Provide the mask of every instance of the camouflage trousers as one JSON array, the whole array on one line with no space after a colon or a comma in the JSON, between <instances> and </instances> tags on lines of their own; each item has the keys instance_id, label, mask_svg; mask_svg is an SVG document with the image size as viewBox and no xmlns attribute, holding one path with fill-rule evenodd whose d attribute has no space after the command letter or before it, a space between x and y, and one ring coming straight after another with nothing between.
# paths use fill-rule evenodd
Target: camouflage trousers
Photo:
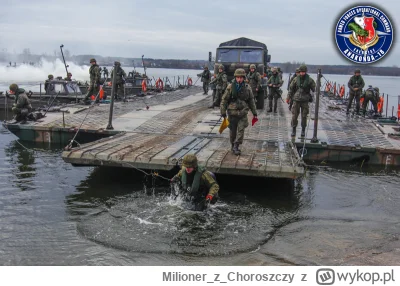
<instances>
[{"instance_id":1,"label":"camouflage trousers","mask_svg":"<svg viewBox=\"0 0 400 286\"><path fill-rule=\"evenodd\" d=\"M297 127L298 123L298 117L301 112L301 126L302 128L306 128L307 124L307 116L309 112L309 102L307 101L294 101L293 104L291 111L292 111L292 117L291 126L293 127Z\"/></svg>"},{"instance_id":2,"label":"camouflage trousers","mask_svg":"<svg viewBox=\"0 0 400 286\"><path fill-rule=\"evenodd\" d=\"M117 83L114 88L114 98L120 98L125 96L124 84L122 83Z\"/></svg>"},{"instance_id":3,"label":"camouflage trousers","mask_svg":"<svg viewBox=\"0 0 400 286\"><path fill-rule=\"evenodd\" d=\"M249 124L247 114L246 115L241 117L235 116L228 116L230 133L230 140L231 144L238 143L238 144L242 144L243 142L245 129L247 128Z\"/></svg>"},{"instance_id":4,"label":"camouflage trousers","mask_svg":"<svg viewBox=\"0 0 400 286\"><path fill-rule=\"evenodd\" d=\"M99 91L99 85L95 84L92 84L92 82L89 86L87 94L85 96L85 100L91 99L90 98L93 94L96 97L98 95Z\"/></svg>"},{"instance_id":5,"label":"camouflage trousers","mask_svg":"<svg viewBox=\"0 0 400 286\"><path fill-rule=\"evenodd\" d=\"M362 107L363 113L364 115L366 112L366 110L368 106L368 103L371 102L373 106L375 114L376 112L377 114L377 110L378 111L376 98L371 96L365 96Z\"/></svg>"},{"instance_id":6,"label":"camouflage trousers","mask_svg":"<svg viewBox=\"0 0 400 286\"><path fill-rule=\"evenodd\" d=\"M273 106L275 111L277 108L277 104L278 100L281 96L280 92L278 90L274 89L270 89L268 96L269 102L269 109L272 109Z\"/></svg>"},{"instance_id":7,"label":"camouflage trousers","mask_svg":"<svg viewBox=\"0 0 400 286\"><path fill-rule=\"evenodd\" d=\"M13 108L12 106L12 111L15 116L15 119L18 121L22 121L20 120L26 119L26 118L31 111L33 109L29 108L18 108L14 106Z\"/></svg>"},{"instance_id":8,"label":"camouflage trousers","mask_svg":"<svg viewBox=\"0 0 400 286\"><path fill-rule=\"evenodd\" d=\"M353 100L355 99L356 103L356 112L358 113L360 109L360 100L361 90L356 90L358 91L350 91L349 95L349 99L347 109L347 111L349 111L352 105Z\"/></svg>"},{"instance_id":9,"label":"camouflage trousers","mask_svg":"<svg viewBox=\"0 0 400 286\"><path fill-rule=\"evenodd\" d=\"M216 93L214 100L214 106L215 106L219 107L220 106L222 97L224 93L224 90L218 89L217 88Z\"/></svg>"},{"instance_id":10,"label":"camouflage trousers","mask_svg":"<svg viewBox=\"0 0 400 286\"><path fill-rule=\"evenodd\" d=\"M209 82L208 81L204 81L203 84L203 89L204 93L206 93L207 95L209 88Z\"/></svg>"}]
</instances>

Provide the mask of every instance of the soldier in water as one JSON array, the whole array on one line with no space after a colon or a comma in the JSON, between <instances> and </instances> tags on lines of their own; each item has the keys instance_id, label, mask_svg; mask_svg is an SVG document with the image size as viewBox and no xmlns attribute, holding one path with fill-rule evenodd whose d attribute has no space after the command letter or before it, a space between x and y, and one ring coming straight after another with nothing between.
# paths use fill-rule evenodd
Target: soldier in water
<instances>
[{"instance_id":1,"label":"soldier in water","mask_svg":"<svg viewBox=\"0 0 400 286\"><path fill-rule=\"evenodd\" d=\"M195 205L195 209L200 211L205 209L208 203L215 204L218 198L219 186L216 181L213 174L202 167L198 165L198 161L197 157L193 154L188 154L184 156L181 170L171 180L171 182L180 182L182 186L183 191L183 195L191 200Z\"/></svg>"}]
</instances>

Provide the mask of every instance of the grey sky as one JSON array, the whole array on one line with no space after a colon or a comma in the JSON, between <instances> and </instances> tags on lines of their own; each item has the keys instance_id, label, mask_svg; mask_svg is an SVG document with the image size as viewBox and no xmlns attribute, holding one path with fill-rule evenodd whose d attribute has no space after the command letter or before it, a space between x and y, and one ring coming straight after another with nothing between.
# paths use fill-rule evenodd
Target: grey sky
<instances>
[{"instance_id":1,"label":"grey sky","mask_svg":"<svg viewBox=\"0 0 400 286\"><path fill-rule=\"evenodd\" d=\"M301 1L291 0L269 1L256 0L240 1L231 0L227 1L191 1L186 0L162 1L122 0L108 1L100 0L95 1L61 0L0 0L2 14L0 18L0 49L21 52L23 48L30 48L32 53L52 52L59 49L59 45L63 44L73 54L99 54L105 56L139 57L143 54L148 58L208 59L208 50L214 52L219 43L242 36L263 42L267 45L273 62L302 61L311 64L349 64L337 51L336 45L333 39L334 29L338 17L344 9L352 5L356 6L360 2L341 0L327 1L315 0ZM399 27L399 18L394 11L400 11L400 2L393 0L380 0L378 6L388 12L395 30ZM384 57L378 64L387 66L396 65L400 66L400 47L395 43L392 47L390 54Z\"/></svg>"}]
</instances>

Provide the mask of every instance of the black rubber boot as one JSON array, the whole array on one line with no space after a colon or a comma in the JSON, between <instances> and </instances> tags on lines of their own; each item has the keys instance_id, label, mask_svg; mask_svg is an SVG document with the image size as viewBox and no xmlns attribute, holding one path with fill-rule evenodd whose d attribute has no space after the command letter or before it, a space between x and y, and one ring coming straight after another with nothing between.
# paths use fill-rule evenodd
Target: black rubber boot
<instances>
[{"instance_id":1,"label":"black rubber boot","mask_svg":"<svg viewBox=\"0 0 400 286\"><path fill-rule=\"evenodd\" d=\"M292 137L296 136L296 127L292 127L292 131L291 135Z\"/></svg>"},{"instance_id":2,"label":"black rubber boot","mask_svg":"<svg viewBox=\"0 0 400 286\"><path fill-rule=\"evenodd\" d=\"M305 137L305 128L302 128L301 135L301 137Z\"/></svg>"},{"instance_id":3,"label":"black rubber boot","mask_svg":"<svg viewBox=\"0 0 400 286\"><path fill-rule=\"evenodd\" d=\"M231 146L231 150L233 153L234 148L234 144L232 142Z\"/></svg>"},{"instance_id":4,"label":"black rubber boot","mask_svg":"<svg viewBox=\"0 0 400 286\"><path fill-rule=\"evenodd\" d=\"M239 155L241 154L241 150L239 148L239 143L235 143L233 149L233 153L238 156Z\"/></svg>"}]
</instances>

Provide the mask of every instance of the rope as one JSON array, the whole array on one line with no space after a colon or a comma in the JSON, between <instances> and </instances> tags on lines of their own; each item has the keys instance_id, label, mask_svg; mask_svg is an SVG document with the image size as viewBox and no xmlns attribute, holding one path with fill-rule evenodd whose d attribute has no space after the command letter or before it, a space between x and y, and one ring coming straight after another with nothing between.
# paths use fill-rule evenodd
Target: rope
<instances>
[{"instance_id":1,"label":"rope","mask_svg":"<svg viewBox=\"0 0 400 286\"><path fill-rule=\"evenodd\" d=\"M167 178L158 174L158 172L153 171L150 173L148 173L145 171L136 167L129 163L123 163L123 165L126 165L136 170L141 172L147 176L158 177L167 181L169 182L172 180L169 178Z\"/></svg>"}]
</instances>

